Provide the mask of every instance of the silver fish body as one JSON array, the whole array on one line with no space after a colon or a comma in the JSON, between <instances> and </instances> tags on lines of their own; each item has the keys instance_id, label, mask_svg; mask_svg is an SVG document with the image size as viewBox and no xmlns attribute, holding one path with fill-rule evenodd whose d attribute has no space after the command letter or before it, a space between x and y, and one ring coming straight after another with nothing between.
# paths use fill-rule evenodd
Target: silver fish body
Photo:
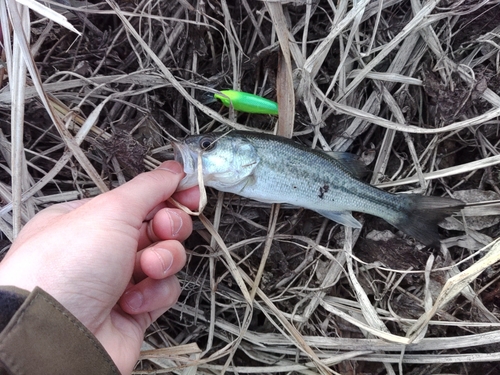
<instances>
[{"instance_id":1,"label":"silver fish body","mask_svg":"<svg viewBox=\"0 0 500 375\"><path fill-rule=\"evenodd\" d=\"M437 223L462 207L463 203L454 199L413 195L398 195L389 193L358 180L355 176L355 165L349 159L345 160L338 154L334 157L322 151L309 149L286 138L257 133L233 131L228 133L212 133L188 137L182 143L174 142L175 159L183 164L186 175L179 188L183 190L198 184L198 158L201 158L203 180L205 185L225 192L234 193L248 198L267 203L286 203L311 209L328 218L344 225L360 229L361 224L351 215L351 211L363 212L380 217L404 232L415 237L425 244L436 246L439 242Z\"/></svg>"}]
</instances>

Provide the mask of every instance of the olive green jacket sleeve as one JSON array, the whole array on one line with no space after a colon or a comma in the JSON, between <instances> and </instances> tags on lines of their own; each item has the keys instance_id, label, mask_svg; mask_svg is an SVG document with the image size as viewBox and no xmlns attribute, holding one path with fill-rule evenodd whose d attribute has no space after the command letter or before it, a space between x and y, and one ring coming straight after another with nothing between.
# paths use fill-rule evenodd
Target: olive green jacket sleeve
<instances>
[{"instance_id":1,"label":"olive green jacket sleeve","mask_svg":"<svg viewBox=\"0 0 500 375\"><path fill-rule=\"evenodd\" d=\"M58 302L46 292L39 288L35 289L30 293L20 288L0 286L0 374L21 375L70 374L74 375L85 374L119 374L118 370L106 351L89 330Z\"/></svg>"}]
</instances>

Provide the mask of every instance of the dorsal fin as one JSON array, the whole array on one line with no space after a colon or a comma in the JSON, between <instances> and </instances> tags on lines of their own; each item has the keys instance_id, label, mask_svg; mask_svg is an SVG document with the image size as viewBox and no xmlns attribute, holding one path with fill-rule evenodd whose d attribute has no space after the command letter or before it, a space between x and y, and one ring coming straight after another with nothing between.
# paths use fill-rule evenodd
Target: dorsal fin
<instances>
[{"instance_id":1,"label":"dorsal fin","mask_svg":"<svg viewBox=\"0 0 500 375\"><path fill-rule=\"evenodd\" d=\"M358 157L354 154L343 152L330 151L325 153L329 156L341 163L344 168L356 178L361 178L365 177L368 171L367 171L366 167L362 161L358 159Z\"/></svg>"}]
</instances>

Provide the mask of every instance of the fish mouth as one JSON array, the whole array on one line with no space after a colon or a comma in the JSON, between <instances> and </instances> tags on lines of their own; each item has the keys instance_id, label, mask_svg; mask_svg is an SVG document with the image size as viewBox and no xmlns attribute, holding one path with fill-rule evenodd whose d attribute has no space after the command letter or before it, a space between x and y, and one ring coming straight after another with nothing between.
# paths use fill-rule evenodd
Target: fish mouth
<instances>
[{"instance_id":1,"label":"fish mouth","mask_svg":"<svg viewBox=\"0 0 500 375\"><path fill-rule=\"evenodd\" d=\"M194 186L198 185L197 176L195 165L194 161L189 148L185 143L179 142L171 141L174 153L174 160L181 164L185 173L185 177L181 181L178 187L177 191L180 191L188 189Z\"/></svg>"},{"instance_id":2,"label":"fish mouth","mask_svg":"<svg viewBox=\"0 0 500 375\"><path fill-rule=\"evenodd\" d=\"M184 167L184 162L185 156L183 153L184 145L181 143L173 141L171 141L174 153L174 160L176 161Z\"/></svg>"}]
</instances>

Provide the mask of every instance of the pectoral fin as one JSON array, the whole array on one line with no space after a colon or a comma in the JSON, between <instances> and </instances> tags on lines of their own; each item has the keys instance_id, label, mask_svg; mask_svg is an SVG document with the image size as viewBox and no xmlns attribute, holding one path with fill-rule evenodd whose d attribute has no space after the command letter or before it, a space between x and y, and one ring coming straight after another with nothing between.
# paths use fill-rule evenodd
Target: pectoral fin
<instances>
[{"instance_id":1,"label":"pectoral fin","mask_svg":"<svg viewBox=\"0 0 500 375\"><path fill-rule=\"evenodd\" d=\"M361 228L362 224L357 220L353 217L351 213L347 211L340 212L330 211L326 211L318 210L315 212L317 212L323 216L327 217L327 218L336 222L343 225L354 228Z\"/></svg>"}]
</instances>

